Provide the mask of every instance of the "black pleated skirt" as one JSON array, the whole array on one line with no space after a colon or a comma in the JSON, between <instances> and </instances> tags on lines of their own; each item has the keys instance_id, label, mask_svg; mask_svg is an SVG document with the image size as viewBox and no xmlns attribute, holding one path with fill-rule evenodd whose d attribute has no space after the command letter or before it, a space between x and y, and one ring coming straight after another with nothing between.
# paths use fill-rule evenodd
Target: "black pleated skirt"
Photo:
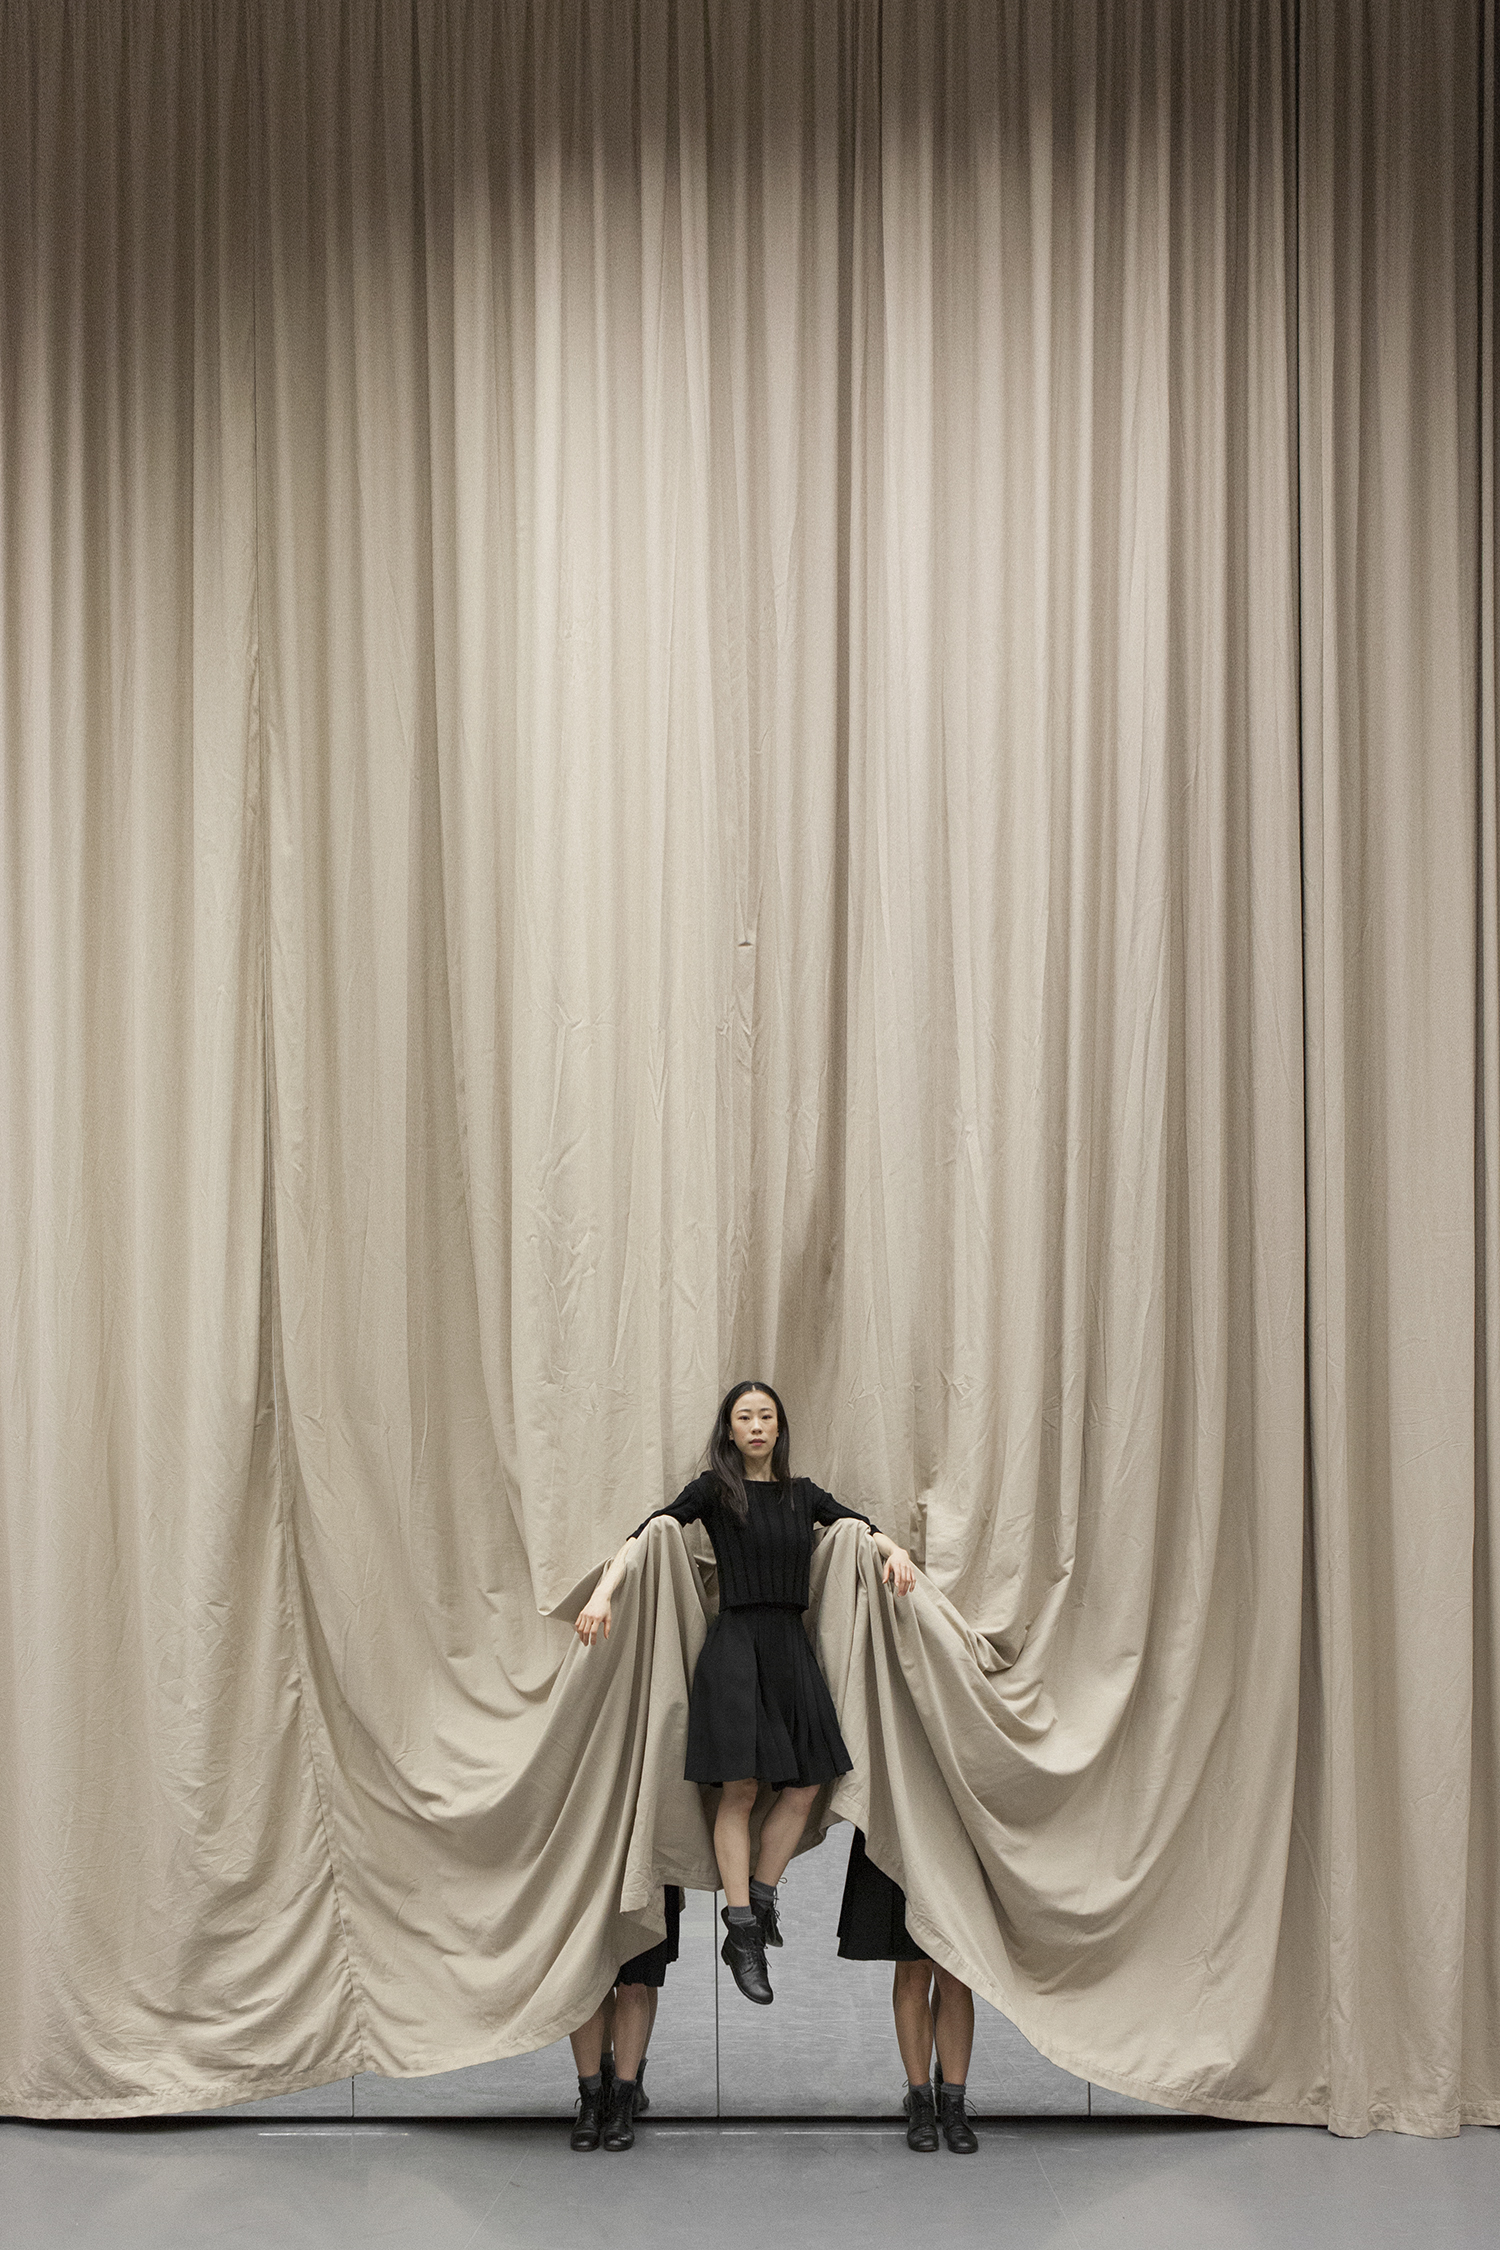
<instances>
[{"instance_id":1,"label":"black pleated skirt","mask_svg":"<svg viewBox=\"0 0 1500 2250\"><path fill-rule=\"evenodd\" d=\"M867 1857L864 1832L856 1828L851 1845L838 1925L838 1953L841 1958L859 1960L920 1961L927 1958L908 1934L905 1917L905 1892Z\"/></svg>"},{"instance_id":2,"label":"black pleated skirt","mask_svg":"<svg viewBox=\"0 0 1500 2250\"><path fill-rule=\"evenodd\" d=\"M615 1980L617 1985L637 1985L659 1988L664 1985L667 1967L679 1958L680 1912L681 1893L675 1884L664 1888L665 1937L655 1946L632 1958L621 1966Z\"/></svg>"},{"instance_id":3,"label":"black pleated skirt","mask_svg":"<svg viewBox=\"0 0 1500 2250\"><path fill-rule=\"evenodd\" d=\"M796 1608L776 1604L722 1610L710 1627L696 1667L691 1692L685 1773L688 1780L711 1785L752 1777L776 1787L817 1785L851 1770L852 1762L842 1737L833 1703Z\"/></svg>"}]
</instances>

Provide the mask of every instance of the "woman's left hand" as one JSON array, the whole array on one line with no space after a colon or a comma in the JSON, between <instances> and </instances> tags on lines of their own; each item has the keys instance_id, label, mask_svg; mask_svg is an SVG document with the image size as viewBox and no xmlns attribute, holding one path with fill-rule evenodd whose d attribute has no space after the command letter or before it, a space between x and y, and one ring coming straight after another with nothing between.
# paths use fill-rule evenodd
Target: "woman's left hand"
<instances>
[{"instance_id":1,"label":"woman's left hand","mask_svg":"<svg viewBox=\"0 0 1500 2250\"><path fill-rule=\"evenodd\" d=\"M579 1613L574 1628L585 1648L592 1647L601 1634L605 1641L609 1639L612 1610L611 1598L608 1593L601 1594L597 1589L591 1600Z\"/></svg>"},{"instance_id":2,"label":"woman's left hand","mask_svg":"<svg viewBox=\"0 0 1500 2250\"><path fill-rule=\"evenodd\" d=\"M891 1586L894 1593L898 1598L911 1592L915 1583L915 1569L907 1550L899 1546L893 1546L886 1559L882 1576L885 1583Z\"/></svg>"}]
</instances>

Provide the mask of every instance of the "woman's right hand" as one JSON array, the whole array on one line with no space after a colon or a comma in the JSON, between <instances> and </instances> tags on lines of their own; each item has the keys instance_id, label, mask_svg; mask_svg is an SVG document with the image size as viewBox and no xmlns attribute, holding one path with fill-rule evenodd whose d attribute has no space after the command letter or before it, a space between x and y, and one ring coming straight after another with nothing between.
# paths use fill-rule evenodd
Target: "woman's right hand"
<instances>
[{"instance_id":1,"label":"woman's right hand","mask_svg":"<svg viewBox=\"0 0 1500 2250\"><path fill-rule=\"evenodd\" d=\"M606 1641L609 1636L612 1604L609 1595L597 1592L580 1612L575 1622L575 1630L585 1648L591 1647L601 1634Z\"/></svg>"}]
</instances>

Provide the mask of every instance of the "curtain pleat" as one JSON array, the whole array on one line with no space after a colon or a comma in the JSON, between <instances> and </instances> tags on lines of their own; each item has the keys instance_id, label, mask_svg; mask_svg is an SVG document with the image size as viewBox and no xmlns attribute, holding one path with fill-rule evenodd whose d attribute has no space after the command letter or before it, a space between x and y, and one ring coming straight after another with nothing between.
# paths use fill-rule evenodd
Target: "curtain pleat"
<instances>
[{"instance_id":1,"label":"curtain pleat","mask_svg":"<svg viewBox=\"0 0 1500 2250\"><path fill-rule=\"evenodd\" d=\"M1105 2084L1210 2112L1440 2133L1499 2116L1495 1825L1497 1002L1494 19L1482 0L863 4L528 0L0 0L0 721L4 727L4 1560L12 1635L0 1832L0 2099L33 2115L118 2114L245 2098L361 2068L426 2072L520 2050L586 2014L669 1880L713 1880L675 1734L703 1620L691 1575L656 1533L605 1668L569 1641L579 1586L692 1469L725 1382L760 1374L787 1398L798 1463L914 1546L932 1585L893 1621L840 1552L817 1626L863 1763L821 1813L863 1818L951 1958L1046 2051Z\"/></svg>"},{"instance_id":2,"label":"curtain pleat","mask_svg":"<svg viewBox=\"0 0 1500 2250\"><path fill-rule=\"evenodd\" d=\"M1500 232L1500 103L1497 99L1497 24L1491 9L1478 21L1478 395L1477 399L1478 503L1476 702L1478 723L1476 988L1475 1499L1472 1608L1473 1681L1462 2007L1461 2101L1465 2114L1490 2123L1500 2117L1500 1799L1494 1780L1500 1769L1500 1544L1495 1513L1500 1497L1500 1089L1500 834L1497 830L1497 753L1500 749L1500 515L1497 511L1497 467L1500 463L1500 386L1497 382L1496 245Z\"/></svg>"},{"instance_id":3,"label":"curtain pleat","mask_svg":"<svg viewBox=\"0 0 1500 2250\"><path fill-rule=\"evenodd\" d=\"M248 230L250 54L244 10L163 3L0 9L0 565L4 578L0 724L4 727L0 1299L4 1303L3 1520L5 1659L0 1696L0 2033L5 2107L38 2115L132 2113L293 2086L340 2069L350 2030L338 1927L305 1728L271 1381L262 990L264 803L256 752L255 396Z\"/></svg>"},{"instance_id":4,"label":"curtain pleat","mask_svg":"<svg viewBox=\"0 0 1500 2250\"><path fill-rule=\"evenodd\" d=\"M1327 6L1306 13L1301 58L1299 255L1301 620L1308 1123L1309 1576L1314 1637L1303 1716L1305 1817L1321 1848L1315 1895L1326 1921L1330 2114L1433 2126L1460 2106L1474 1661L1475 1439L1485 1395L1478 1368L1476 1083L1483 1083L1478 971L1479 423L1480 9L1382 10L1378 40L1364 9ZM1414 2119L1407 2087L1429 2090Z\"/></svg>"}]
</instances>

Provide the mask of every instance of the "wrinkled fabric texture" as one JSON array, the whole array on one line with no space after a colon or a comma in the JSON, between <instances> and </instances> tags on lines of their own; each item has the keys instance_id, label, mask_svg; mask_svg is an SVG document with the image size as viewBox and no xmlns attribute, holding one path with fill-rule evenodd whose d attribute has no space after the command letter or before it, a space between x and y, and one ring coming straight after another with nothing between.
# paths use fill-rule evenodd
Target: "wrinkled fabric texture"
<instances>
[{"instance_id":1,"label":"wrinkled fabric texture","mask_svg":"<svg viewBox=\"0 0 1500 2250\"><path fill-rule=\"evenodd\" d=\"M1491 1499L1500 1440L1500 827L1496 775L1495 22L1485 0L1135 0L1035 10L1018 1L0 0L0 993L0 1570L0 2104L36 2116L137 2115L266 2095L353 2071L434 2072L555 2038L660 1929L660 1885L714 1880L703 1805L681 1766L705 1587L675 1526L652 1528L605 1655L581 1656L567 1622L598 1564L694 1471L722 1388L760 1374L788 1400L795 1465L911 1545L927 1575L895 1606L850 1529L814 1556L816 1645L853 1761L816 1816L857 1819L922 1939L1056 2059L1103 2085L1222 2114L1443 2133L1500 2117L1500 1580Z\"/></svg>"}]
</instances>

